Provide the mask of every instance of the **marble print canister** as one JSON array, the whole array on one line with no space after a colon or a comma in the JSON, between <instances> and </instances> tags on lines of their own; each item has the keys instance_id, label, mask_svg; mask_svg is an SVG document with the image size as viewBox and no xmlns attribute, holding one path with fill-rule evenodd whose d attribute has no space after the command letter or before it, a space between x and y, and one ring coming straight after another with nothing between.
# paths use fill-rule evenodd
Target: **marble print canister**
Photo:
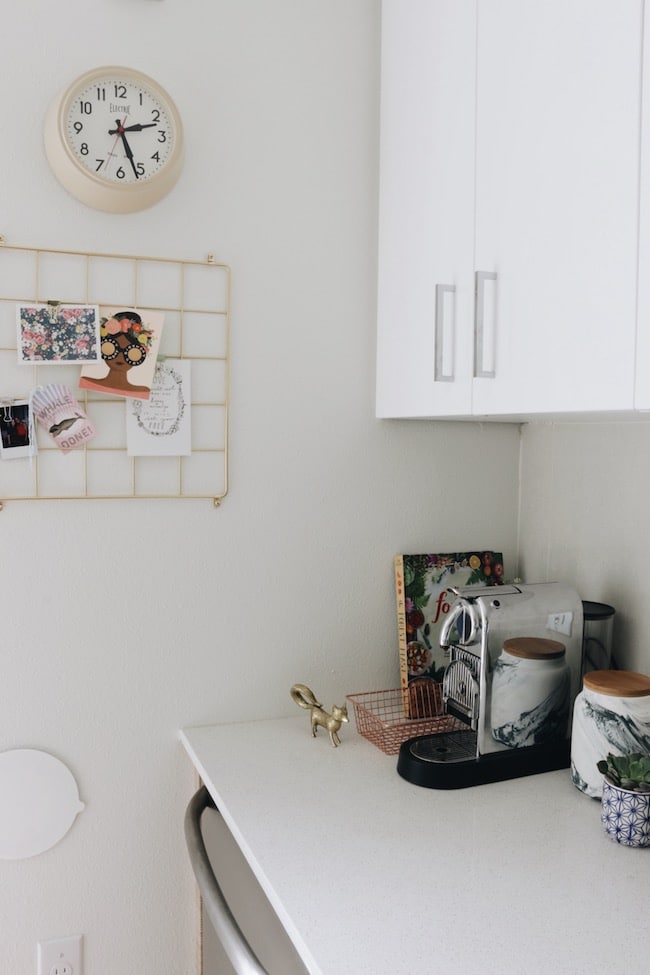
<instances>
[{"instance_id":1,"label":"marble print canister","mask_svg":"<svg viewBox=\"0 0 650 975\"><path fill-rule=\"evenodd\" d=\"M512 748L560 741L568 737L570 702L570 673L565 657L567 648L560 642L540 638L522 637L505 640L501 654L495 664L492 682L491 707L491 725L493 738Z\"/></svg>"},{"instance_id":2,"label":"marble print canister","mask_svg":"<svg viewBox=\"0 0 650 975\"><path fill-rule=\"evenodd\" d=\"M602 798L604 776L597 770L597 762L606 758L609 753L621 755L637 752L650 753L650 676L628 671L602 670L584 674L583 687L574 704L571 747L571 774L574 785L591 798Z\"/></svg>"}]
</instances>

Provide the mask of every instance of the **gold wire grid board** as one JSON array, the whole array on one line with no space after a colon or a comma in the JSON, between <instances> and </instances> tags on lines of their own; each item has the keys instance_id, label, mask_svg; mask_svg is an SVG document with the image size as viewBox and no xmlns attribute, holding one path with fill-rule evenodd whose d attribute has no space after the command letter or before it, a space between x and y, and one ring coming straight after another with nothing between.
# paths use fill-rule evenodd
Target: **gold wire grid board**
<instances>
[{"instance_id":1,"label":"gold wire grid board","mask_svg":"<svg viewBox=\"0 0 650 975\"><path fill-rule=\"evenodd\" d=\"M418 708L414 708L412 699L411 710L423 716L410 718L405 716L402 692L401 688L347 695L347 699L352 703L357 731L388 755L397 754L402 743L410 738L428 734L443 733L457 730L463 726L458 720L443 713L440 685L436 685L426 692L426 700L421 697L422 692L418 691Z\"/></svg>"},{"instance_id":2,"label":"gold wire grid board","mask_svg":"<svg viewBox=\"0 0 650 975\"><path fill-rule=\"evenodd\" d=\"M231 269L209 255L205 261L182 260L9 246L0 237L0 401L4 404L28 398L30 389L49 383L63 383L72 390L98 432L90 443L63 455L44 431L37 430L37 451L32 457L0 462L0 507L5 500L103 499L211 499L217 507L228 491L228 442ZM126 399L78 388L79 366L42 363L17 363L16 304L51 303L120 306L165 314L159 356L191 361L191 454L182 457L128 456L126 448Z\"/></svg>"}]
</instances>

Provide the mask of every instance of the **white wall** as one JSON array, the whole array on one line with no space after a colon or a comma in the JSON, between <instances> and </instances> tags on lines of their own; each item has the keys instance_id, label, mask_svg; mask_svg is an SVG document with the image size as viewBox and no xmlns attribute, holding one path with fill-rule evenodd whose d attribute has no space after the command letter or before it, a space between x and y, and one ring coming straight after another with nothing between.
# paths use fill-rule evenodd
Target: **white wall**
<instances>
[{"instance_id":1,"label":"white wall","mask_svg":"<svg viewBox=\"0 0 650 975\"><path fill-rule=\"evenodd\" d=\"M233 268L231 492L218 511L207 502L9 502L0 514L0 536L7 583L2 587L1 748L40 747L62 758L74 772L87 807L62 843L33 860L0 863L0 972L35 973L35 943L41 938L84 932L87 975L189 975L194 961L196 902L182 835L182 814L195 782L176 736L179 726L293 713L288 686L303 680L330 704L350 692L394 686L397 676L391 556L397 551L503 546L510 573L515 574L519 435L516 427L378 421L373 419L379 0L117 0L23 0L4 11L1 47L5 127L0 172L0 230L12 244L201 259L210 251ZM51 95L90 67L112 63L133 65L158 78L176 99L186 123L187 162L172 195L150 211L121 217L91 211L68 196L49 173L41 142L41 124Z\"/></svg>"},{"instance_id":2,"label":"white wall","mask_svg":"<svg viewBox=\"0 0 650 975\"><path fill-rule=\"evenodd\" d=\"M647 498L650 482L650 423L641 419L636 422L533 424L525 426L522 433L520 567L522 576L531 582L558 579L574 583L582 598L611 604L615 609L613 651L618 667L650 674L650 622L647 611L647 565L650 548L650 518Z\"/></svg>"}]
</instances>

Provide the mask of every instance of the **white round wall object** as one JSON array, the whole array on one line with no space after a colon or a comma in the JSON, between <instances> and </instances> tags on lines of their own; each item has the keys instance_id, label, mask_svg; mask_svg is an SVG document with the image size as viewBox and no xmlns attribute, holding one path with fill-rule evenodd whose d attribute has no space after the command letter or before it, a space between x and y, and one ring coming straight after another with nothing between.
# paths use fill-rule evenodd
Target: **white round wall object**
<instances>
[{"instance_id":1,"label":"white round wall object","mask_svg":"<svg viewBox=\"0 0 650 975\"><path fill-rule=\"evenodd\" d=\"M89 207L115 213L129 213L152 206L171 190L181 172L183 156L183 129L180 115L171 97L156 81L139 71L125 67L107 66L91 70L75 80L52 101L45 120L44 141L47 158L57 179L71 194Z\"/></svg>"},{"instance_id":2,"label":"white round wall object","mask_svg":"<svg viewBox=\"0 0 650 975\"><path fill-rule=\"evenodd\" d=\"M33 749L14 749L0 753L0 859L9 860L28 858L48 850L65 836L77 816L85 807L79 796L76 782L71 772L63 762L48 753Z\"/></svg>"}]
</instances>

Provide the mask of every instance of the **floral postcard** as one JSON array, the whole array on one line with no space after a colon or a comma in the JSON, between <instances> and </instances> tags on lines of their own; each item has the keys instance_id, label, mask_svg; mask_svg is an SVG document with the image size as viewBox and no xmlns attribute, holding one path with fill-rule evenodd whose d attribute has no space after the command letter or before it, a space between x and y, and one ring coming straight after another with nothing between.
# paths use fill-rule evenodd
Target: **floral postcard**
<instances>
[{"instance_id":1,"label":"floral postcard","mask_svg":"<svg viewBox=\"0 0 650 975\"><path fill-rule=\"evenodd\" d=\"M17 304L16 309L17 331L17 355L19 364L31 364L35 362L44 362L48 364L80 364L100 361L99 309L97 305L58 304L53 302L44 304Z\"/></svg>"},{"instance_id":2,"label":"floral postcard","mask_svg":"<svg viewBox=\"0 0 650 975\"><path fill-rule=\"evenodd\" d=\"M188 456L191 452L190 392L191 364L188 360L166 359L157 365L154 376L149 400L134 400L127 409L127 453L131 456Z\"/></svg>"},{"instance_id":3,"label":"floral postcard","mask_svg":"<svg viewBox=\"0 0 650 975\"><path fill-rule=\"evenodd\" d=\"M163 313L149 310L129 308L110 308L101 306L100 311L100 349L101 361L96 365L87 365L82 368L78 387L118 396L149 400L164 321Z\"/></svg>"}]
</instances>

